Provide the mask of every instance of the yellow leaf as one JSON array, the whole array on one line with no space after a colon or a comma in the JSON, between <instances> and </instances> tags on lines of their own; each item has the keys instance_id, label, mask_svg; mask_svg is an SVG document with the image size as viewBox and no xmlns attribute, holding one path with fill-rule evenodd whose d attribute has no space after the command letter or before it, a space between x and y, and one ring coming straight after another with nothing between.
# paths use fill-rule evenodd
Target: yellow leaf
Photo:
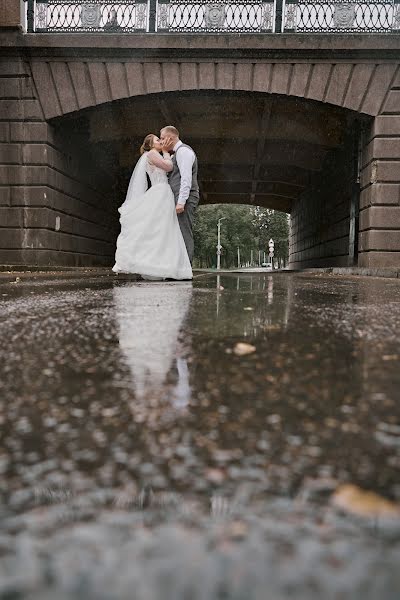
<instances>
[{"instance_id":1,"label":"yellow leaf","mask_svg":"<svg viewBox=\"0 0 400 600\"><path fill-rule=\"evenodd\" d=\"M240 342L235 345L233 352L238 356L242 356L250 354L256 351L256 347L250 344L242 342Z\"/></svg>"},{"instance_id":2,"label":"yellow leaf","mask_svg":"<svg viewBox=\"0 0 400 600\"><path fill-rule=\"evenodd\" d=\"M337 488L332 497L333 505L346 512L363 517L400 518L400 505L389 500L371 491L364 490L353 484L343 484Z\"/></svg>"}]
</instances>

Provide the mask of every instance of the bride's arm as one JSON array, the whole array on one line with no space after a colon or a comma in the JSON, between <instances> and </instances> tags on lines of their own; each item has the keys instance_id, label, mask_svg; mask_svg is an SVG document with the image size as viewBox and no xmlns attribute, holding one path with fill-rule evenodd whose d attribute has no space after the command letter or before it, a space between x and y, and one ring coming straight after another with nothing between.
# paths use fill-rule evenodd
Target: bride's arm
<instances>
[{"instance_id":1,"label":"bride's arm","mask_svg":"<svg viewBox=\"0 0 400 600\"><path fill-rule=\"evenodd\" d=\"M155 150L151 150L148 155L148 159L151 164L162 169L167 172L169 172L173 170L172 160L168 152L163 152L163 157L161 157L159 153Z\"/></svg>"}]
</instances>

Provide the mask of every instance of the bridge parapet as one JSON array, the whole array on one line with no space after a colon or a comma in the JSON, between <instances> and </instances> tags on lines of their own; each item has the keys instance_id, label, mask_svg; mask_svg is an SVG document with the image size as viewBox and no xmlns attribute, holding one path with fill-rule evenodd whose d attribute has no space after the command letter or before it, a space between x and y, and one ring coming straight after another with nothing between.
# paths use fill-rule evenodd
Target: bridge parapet
<instances>
[{"instance_id":1,"label":"bridge parapet","mask_svg":"<svg viewBox=\"0 0 400 600\"><path fill-rule=\"evenodd\" d=\"M161 33L278 33L330 33L388 33L400 31L400 0L361 0L354 2L339 0L286 0L227 0L223 1L209 0L122 0L110 3L98 0L26 0L28 32L54 33L58 32L113 33L132 33L136 32Z\"/></svg>"}]
</instances>

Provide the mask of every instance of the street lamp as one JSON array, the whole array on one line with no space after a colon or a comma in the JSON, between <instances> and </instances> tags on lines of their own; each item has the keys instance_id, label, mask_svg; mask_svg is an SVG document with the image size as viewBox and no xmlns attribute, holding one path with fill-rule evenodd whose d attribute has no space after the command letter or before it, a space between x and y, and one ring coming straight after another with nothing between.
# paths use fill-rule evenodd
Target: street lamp
<instances>
[{"instance_id":1,"label":"street lamp","mask_svg":"<svg viewBox=\"0 0 400 600\"><path fill-rule=\"evenodd\" d=\"M219 271L220 267L220 263L221 251L222 247L220 243L220 239L221 221L227 218L225 217L223 217L219 219L217 224L218 232L217 252L217 268Z\"/></svg>"}]
</instances>

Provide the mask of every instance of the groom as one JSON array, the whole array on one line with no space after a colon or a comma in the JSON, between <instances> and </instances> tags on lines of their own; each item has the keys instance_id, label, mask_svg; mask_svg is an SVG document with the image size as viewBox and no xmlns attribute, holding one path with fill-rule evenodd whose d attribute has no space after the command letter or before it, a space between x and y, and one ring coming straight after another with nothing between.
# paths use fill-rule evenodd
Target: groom
<instances>
[{"instance_id":1,"label":"groom","mask_svg":"<svg viewBox=\"0 0 400 600\"><path fill-rule=\"evenodd\" d=\"M176 210L180 227L184 240L190 261L192 264L194 251L193 230L194 217L199 200L199 189L197 176L198 172L198 165L197 158L191 147L183 143L179 138L179 132L174 126L165 126L160 133L160 139L163 145L165 151L174 153L172 159L173 165L173 169L169 176L169 183L175 198Z\"/></svg>"}]
</instances>

